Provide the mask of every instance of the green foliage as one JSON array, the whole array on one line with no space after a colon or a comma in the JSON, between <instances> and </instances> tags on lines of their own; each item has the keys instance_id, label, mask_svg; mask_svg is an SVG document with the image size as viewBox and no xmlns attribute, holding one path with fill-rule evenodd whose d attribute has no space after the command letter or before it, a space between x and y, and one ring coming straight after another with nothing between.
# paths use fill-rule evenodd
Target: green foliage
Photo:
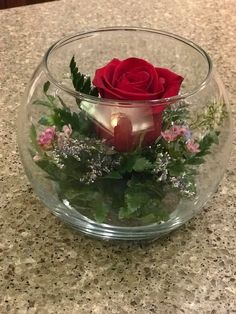
<instances>
[{"instance_id":1,"label":"green foliage","mask_svg":"<svg viewBox=\"0 0 236 314\"><path fill-rule=\"evenodd\" d=\"M31 126L30 132L30 136L32 144L35 148L36 148L38 144L37 143L37 136L36 129L33 123Z\"/></svg>"},{"instance_id":2,"label":"green foliage","mask_svg":"<svg viewBox=\"0 0 236 314\"><path fill-rule=\"evenodd\" d=\"M149 195L143 191L128 188L125 197L125 204L126 206L121 208L119 212L119 218L121 219L128 218L135 212L139 209L140 209L145 205L146 205L149 199Z\"/></svg>"},{"instance_id":3,"label":"green foliage","mask_svg":"<svg viewBox=\"0 0 236 314\"><path fill-rule=\"evenodd\" d=\"M45 171L46 171L49 176L50 179L54 181L62 181L67 179L68 178L67 174L62 171L61 170L52 160L46 157L45 157L36 162L36 163L39 167Z\"/></svg>"},{"instance_id":4,"label":"green foliage","mask_svg":"<svg viewBox=\"0 0 236 314\"><path fill-rule=\"evenodd\" d=\"M31 143L35 151L40 155L42 155L42 152L37 140L37 135L35 126L32 122L30 130L30 137Z\"/></svg>"},{"instance_id":5,"label":"green foliage","mask_svg":"<svg viewBox=\"0 0 236 314\"><path fill-rule=\"evenodd\" d=\"M57 181L65 195L72 205L80 204L81 208L87 208L98 222L104 222L110 214L111 207L116 212L119 220L136 220L142 223L156 222L164 220L168 218L163 201L166 194L166 187L186 196L187 197L193 196L196 192L195 177L197 173L196 166L204 163L204 156L210 153L210 149L213 144L218 142L218 132L210 132L203 137L199 142L200 152L194 155L186 150L186 141L182 137L173 142L167 142L161 139L155 143L153 147L142 150L140 149L130 153L117 154L114 150L110 155L112 159L119 157L120 161L114 169L91 184L85 185L81 180L84 176L89 175L89 170L91 166L89 162L92 158L94 166L98 163L96 161L97 155L100 161L101 156L109 156L109 152L104 151L102 141L100 147L91 137L92 142L87 146L95 149L90 153L83 150L80 154L80 159L79 163L76 157L70 156L60 159L64 169L60 169L52 160L45 158L36 163L46 171L51 179ZM89 121L82 110L78 114L73 112L63 103L62 108L54 107L51 116L42 116L39 122L44 125L56 125L57 129L61 129L63 125L67 124L71 125L76 138L90 134ZM153 170L157 166L155 158L160 153L164 156L169 156L168 162L163 165L164 157L159 157L160 169L155 172L160 174L164 171L166 171L167 176L164 182L158 182L157 177L153 175ZM176 111L172 119L178 120ZM32 129L33 138L35 138L35 128ZM64 182L69 182L69 188L68 188ZM84 122L88 120L88 125ZM180 113L183 114L182 108ZM52 100L54 104L56 100ZM64 102L60 99L60 103Z\"/></svg>"},{"instance_id":6,"label":"green foliage","mask_svg":"<svg viewBox=\"0 0 236 314\"><path fill-rule=\"evenodd\" d=\"M139 152L135 151L137 152L127 153L122 155L121 163L119 169L117 170L121 173L119 174L132 173L133 171L138 172L143 172L151 170L153 166L151 162L145 157L141 157L143 156Z\"/></svg>"},{"instance_id":7,"label":"green foliage","mask_svg":"<svg viewBox=\"0 0 236 314\"><path fill-rule=\"evenodd\" d=\"M111 179L118 180L123 178L121 174L117 171L113 171L111 172L107 175L103 178L105 179Z\"/></svg>"},{"instance_id":8,"label":"green foliage","mask_svg":"<svg viewBox=\"0 0 236 314\"><path fill-rule=\"evenodd\" d=\"M78 181L68 180L67 181L60 182L61 192L60 197L64 199L65 197L69 201L71 206L77 208L79 207L81 212L83 212L83 209L86 208L86 212L84 213L88 216L91 212L91 218L95 218L96 221L101 223L104 222L108 214L112 202L107 202L107 200L104 200L103 196L94 184L89 186L78 183Z\"/></svg>"},{"instance_id":9,"label":"green foliage","mask_svg":"<svg viewBox=\"0 0 236 314\"><path fill-rule=\"evenodd\" d=\"M182 159L174 159L170 161L168 167L167 165L167 169L168 171L170 176L176 176L176 177L182 174L185 169L185 167L184 160Z\"/></svg>"},{"instance_id":10,"label":"green foliage","mask_svg":"<svg viewBox=\"0 0 236 314\"><path fill-rule=\"evenodd\" d=\"M50 83L48 80L43 86L43 92L45 96L46 99L44 99L38 100L38 99L33 102L33 105L38 105L47 107L51 109L54 109L56 105L55 106L55 102L56 98L54 96L50 95L47 93L50 87Z\"/></svg>"},{"instance_id":11,"label":"green foliage","mask_svg":"<svg viewBox=\"0 0 236 314\"><path fill-rule=\"evenodd\" d=\"M71 110L69 108L65 103L62 98L58 95L57 96L62 106L65 110Z\"/></svg>"},{"instance_id":12,"label":"green foliage","mask_svg":"<svg viewBox=\"0 0 236 314\"><path fill-rule=\"evenodd\" d=\"M92 198L90 198L90 207L94 217L96 220L97 221L101 223L105 220L108 214L111 207L111 201L106 198L105 199L103 198L104 196L103 194L99 192L96 192L92 194Z\"/></svg>"},{"instance_id":13,"label":"green foliage","mask_svg":"<svg viewBox=\"0 0 236 314\"><path fill-rule=\"evenodd\" d=\"M164 110L163 117L163 128L164 130L170 127L173 123L178 124L182 124L184 120L185 122L188 121L189 117L190 117L188 107L187 109L187 104L184 102L179 102L175 104L167 106L168 107Z\"/></svg>"},{"instance_id":14,"label":"green foliage","mask_svg":"<svg viewBox=\"0 0 236 314\"><path fill-rule=\"evenodd\" d=\"M47 107L51 109L52 109L52 107L51 103L46 100L35 100L33 103L33 105L38 105Z\"/></svg>"},{"instance_id":15,"label":"green foliage","mask_svg":"<svg viewBox=\"0 0 236 314\"><path fill-rule=\"evenodd\" d=\"M169 219L169 213L165 203L169 192L175 194L176 204L181 196L191 197L196 194L196 176L198 172L198 166L205 162L205 157L210 153L213 144L218 144L219 133L214 127L223 121L221 117L216 124L216 113L219 107L209 107L203 115L197 117L196 121L192 123L193 127L204 128L208 130L198 142L200 151L194 154L188 151L186 144L187 140L186 136L180 136L175 141L169 142L160 137L153 145L142 148L142 137L139 146L135 151L126 153L118 153L97 137L93 123L85 110L81 109L76 112L72 112L60 96L49 95L50 82L46 82L43 87L44 98L34 101L34 105L47 106L49 113L40 117L38 124L45 126L56 126L56 131L61 132L64 125L71 125L73 132L67 147L63 142L63 148L59 147L56 141L52 145L53 151L42 152L38 144L35 126L32 123L30 135L32 146L41 158L36 162L39 167L45 171L50 179L56 181L59 188L60 197L69 201L70 205L89 217L95 218L99 222L104 222L110 219L119 223L127 220L136 223L154 223ZM162 129L167 130L174 124L188 126L190 119L188 105L182 101L176 104L167 106L163 114L163 122ZM80 73L73 56L70 64L71 78L76 91L89 95L98 96L98 90L92 86L90 78ZM80 99L76 102L80 105ZM66 148L71 153L67 153ZM223 107L219 110L224 111Z\"/></svg>"},{"instance_id":16,"label":"green foliage","mask_svg":"<svg viewBox=\"0 0 236 314\"><path fill-rule=\"evenodd\" d=\"M157 159L153 168L153 173L157 175L157 180L163 181L167 183L174 188L178 190L181 194L189 197L195 195L196 189L195 178L198 172L198 168L196 167L204 163L205 161L204 157L211 152L211 148L213 144L218 144L219 131L213 131L208 133L198 142L199 146L199 152L194 154L189 152L186 146L186 139L181 137L175 141L171 142L167 142L161 139L156 143L156 153Z\"/></svg>"},{"instance_id":17,"label":"green foliage","mask_svg":"<svg viewBox=\"0 0 236 314\"><path fill-rule=\"evenodd\" d=\"M97 222L102 223L104 222L109 212L110 208L109 204L107 204L102 200L100 199L95 201L97 202L94 205L95 210L94 217Z\"/></svg>"},{"instance_id":18,"label":"green foliage","mask_svg":"<svg viewBox=\"0 0 236 314\"><path fill-rule=\"evenodd\" d=\"M94 129L92 121L90 120L85 112L81 110L79 113L73 112L68 108L62 107L64 108L55 108L53 117L54 125L56 125L60 130L64 125L68 125L70 124L73 130L74 131L78 131L81 135L85 135L90 136L94 133Z\"/></svg>"},{"instance_id":19,"label":"green foliage","mask_svg":"<svg viewBox=\"0 0 236 314\"><path fill-rule=\"evenodd\" d=\"M160 217L161 206L161 202L165 194L163 189L163 185L159 184L151 179L147 179L143 177L141 181L139 176L133 176L131 180L128 181L127 186L124 197L124 206L121 207L119 211L119 219L127 219L133 217L131 216L136 216L137 218L144 217L151 214L156 217Z\"/></svg>"},{"instance_id":20,"label":"green foliage","mask_svg":"<svg viewBox=\"0 0 236 314\"><path fill-rule=\"evenodd\" d=\"M70 63L71 78L73 83L73 85L76 91L89 95L93 96L98 97L98 90L97 88L92 86L91 83L91 79L85 75L80 73L78 70L78 68L74 58L74 56L73 56Z\"/></svg>"},{"instance_id":21,"label":"green foliage","mask_svg":"<svg viewBox=\"0 0 236 314\"><path fill-rule=\"evenodd\" d=\"M220 101L221 102L213 101L215 102L211 102L208 106L207 105L203 113L199 114L196 115L190 125L191 129L203 129L207 131L213 131L219 127L223 122L223 121L227 116L226 106L224 102Z\"/></svg>"},{"instance_id":22,"label":"green foliage","mask_svg":"<svg viewBox=\"0 0 236 314\"><path fill-rule=\"evenodd\" d=\"M199 141L199 146L200 152L194 155L190 155L186 157L186 161L185 162L186 164L197 165L204 163L204 156L205 156L210 153L210 150L213 144L218 144L219 142L219 136L220 132L216 131L212 131L208 133Z\"/></svg>"},{"instance_id":23,"label":"green foliage","mask_svg":"<svg viewBox=\"0 0 236 314\"><path fill-rule=\"evenodd\" d=\"M209 150L212 144L218 144L219 142L218 135L219 137L220 132L218 131L211 131L210 133L206 134L203 138L199 143L200 152L197 154L198 156L201 155L201 156L205 155L209 153Z\"/></svg>"},{"instance_id":24,"label":"green foliage","mask_svg":"<svg viewBox=\"0 0 236 314\"><path fill-rule=\"evenodd\" d=\"M153 167L152 163L144 157L137 157L133 166L133 170L137 172L144 172L146 170L152 169Z\"/></svg>"},{"instance_id":25,"label":"green foliage","mask_svg":"<svg viewBox=\"0 0 236 314\"><path fill-rule=\"evenodd\" d=\"M59 96L55 97L47 94L50 86L50 82L46 82L43 87L43 89L46 99L38 100L34 101L33 105L39 105L47 107L50 109L50 113L48 115L44 115L39 119L38 123L45 126L49 126L56 125L57 130L61 130L64 125L68 125L70 124L74 132L76 132L82 135L89 136L95 136L94 127L93 123L84 110L80 110L79 112L72 112L68 106L64 103L63 99ZM57 107L57 101L58 99L62 107Z\"/></svg>"},{"instance_id":26,"label":"green foliage","mask_svg":"<svg viewBox=\"0 0 236 314\"><path fill-rule=\"evenodd\" d=\"M52 116L41 116L38 122L40 124L46 126L51 126L55 125L54 120Z\"/></svg>"},{"instance_id":27,"label":"green foliage","mask_svg":"<svg viewBox=\"0 0 236 314\"><path fill-rule=\"evenodd\" d=\"M122 159L120 167L118 170L121 174L130 173L132 172L133 168L134 165L137 157L136 154L131 153L127 153L122 156Z\"/></svg>"},{"instance_id":28,"label":"green foliage","mask_svg":"<svg viewBox=\"0 0 236 314\"><path fill-rule=\"evenodd\" d=\"M44 94L47 94L47 90L48 91L50 86L50 82L48 81L44 84L43 88Z\"/></svg>"}]
</instances>

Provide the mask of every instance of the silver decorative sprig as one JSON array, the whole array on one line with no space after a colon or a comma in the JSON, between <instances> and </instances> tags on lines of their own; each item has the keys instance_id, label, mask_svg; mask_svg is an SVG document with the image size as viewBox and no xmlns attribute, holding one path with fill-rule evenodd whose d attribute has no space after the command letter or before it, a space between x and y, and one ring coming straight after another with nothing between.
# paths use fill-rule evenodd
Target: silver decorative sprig
<instances>
[{"instance_id":1,"label":"silver decorative sprig","mask_svg":"<svg viewBox=\"0 0 236 314\"><path fill-rule=\"evenodd\" d=\"M161 182L166 181L168 176L168 172L167 168L171 159L171 158L168 152L161 152L157 154L156 158L152 172L157 177L157 181Z\"/></svg>"},{"instance_id":2,"label":"silver decorative sprig","mask_svg":"<svg viewBox=\"0 0 236 314\"><path fill-rule=\"evenodd\" d=\"M194 181L190 180L189 176L185 173L182 174L182 175L175 177L173 176L169 178L170 184L171 182L172 187L178 189L183 196L187 197L191 197L195 195L196 193L196 185Z\"/></svg>"},{"instance_id":3,"label":"silver decorative sprig","mask_svg":"<svg viewBox=\"0 0 236 314\"><path fill-rule=\"evenodd\" d=\"M67 164L66 161L68 158L72 158L79 162L80 168L80 182L87 184L93 183L98 177L104 176L108 174L120 165L120 157L114 155L115 153L112 148L105 146L103 142L99 140L84 137L79 139L66 138L54 151L54 155L57 159L58 165L64 165L64 167L70 165L70 160Z\"/></svg>"}]
</instances>

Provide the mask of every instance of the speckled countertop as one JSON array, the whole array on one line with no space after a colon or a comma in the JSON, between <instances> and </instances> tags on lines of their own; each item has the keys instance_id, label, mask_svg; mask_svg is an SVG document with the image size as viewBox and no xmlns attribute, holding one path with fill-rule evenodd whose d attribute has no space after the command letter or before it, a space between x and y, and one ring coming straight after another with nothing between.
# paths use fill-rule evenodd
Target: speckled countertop
<instances>
[{"instance_id":1,"label":"speckled countertop","mask_svg":"<svg viewBox=\"0 0 236 314\"><path fill-rule=\"evenodd\" d=\"M225 177L219 190L201 213L184 226L167 237L152 244L117 244L89 239L69 229L50 213L35 196L23 172L17 151L15 122L16 112L26 85L33 71L47 47L62 36L87 28L116 25L145 26L172 31L195 41L206 49L211 55L226 86L232 95L236 93L236 28L236 9L235 0L161 0L157 1L117 0L62 0L60 1L0 11L0 189L0 313L32 314L63 313L75 314L79 313L161 313L236 313L236 155L235 146ZM236 98L232 96L231 101L235 103Z\"/></svg>"}]
</instances>

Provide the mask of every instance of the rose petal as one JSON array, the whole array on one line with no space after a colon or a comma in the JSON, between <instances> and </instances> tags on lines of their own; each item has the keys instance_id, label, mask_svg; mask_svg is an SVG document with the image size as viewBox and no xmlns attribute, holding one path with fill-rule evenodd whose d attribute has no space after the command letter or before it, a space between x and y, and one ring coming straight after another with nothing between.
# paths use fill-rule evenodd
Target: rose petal
<instances>
[{"instance_id":1,"label":"rose petal","mask_svg":"<svg viewBox=\"0 0 236 314\"><path fill-rule=\"evenodd\" d=\"M112 94L113 98L112 96L113 99L126 100L150 100L157 99L161 98L161 94L163 94L163 90L159 93L149 93L142 91L144 90L139 90L137 89L132 92L126 91L124 91L118 88L112 88L108 87L110 88L104 88L106 95L107 98L111 98L107 96Z\"/></svg>"},{"instance_id":2,"label":"rose petal","mask_svg":"<svg viewBox=\"0 0 236 314\"><path fill-rule=\"evenodd\" d=\"M134 70L137 68L150 66L150 64L144 60L142 59L131 57L133 58L129 58L122 61L118 64L114 72L113 78L112 83L111 81L112 86L116 86L116 84L119 80L119 79L123 74Z\"/></svg>"},{"instance_id":3,"label":"rose petal","mask_svg":"<svg viewBox=\"0 0 236 314\"><path fill-rule=\"evenodd\" d=\"M146 75L142 73L138 74L134 73L134 74L130 72L129 75L123 75L117 84L116 89L122 90L123 92L136 93L134 94L140 93L142 94L147 92L146 90L147 82L148 84L149 75L147 72ZM141 81L136 81L130 82L129 78L131 77L141 79Z\"/></svg>"},{"instance_id":4,"label":"rose petal","mask_svg":"<svg viewBox=\"0 0 236 314\"><path fill-rule=\"evenodd\" d=\"M150 79L150 74L146 71L130 71L132 72L128 72L123 75L118 82L116 87L123 90L132 91L135 89L137 89L141 91L146 92Z\"/></svg>"},{"instance_id":5,"label":"rose petal","mask_svg":"<svg viewBox=\"0 0 236 314\"><path fill-rule=\"evenodd\" d=\"M108 64L101 68L96 70L95 76L93 80L93 83L99 90L101 97L110 99L125 100L138 100L143 101L144 105L146 100L155 100L175 96L178 94L183 78L179 75L165 68L155 68L153 65L142 59L134 58L129 58L122 61L115 59L111 60ZM141 139L140 134L132 134L132 127L129 120L122 118L118 124L114 129L114 138L109 134L101 130L98 126L98 133L119 151L129 151L136 147ZM170 102L164 102L161 104L153 105L149 103L147 105L152 106L151 114L153 118L153 129L148 129L143 139L143 145L150 145L161 134L162 114L163 111Z\"/></svg>"},{"instance_id":6,"label":"rose petal","mask_svg":"<svg viewBox=\"0 0 236 314\"><path fill-rule=\"evenodd\" d=\"M165 80L164 87L164 92L162 96L162 98L167 98L172 97L178 95L182 81L183 81L183 77L173 72L168 69L164 68L156 68L156 72L157 72L160 78L162 78L162 80Z\"/></svg>"},{"instance_id":7,"label":"rose petal","mask_svg":"<svg viewBox=\"0 0 236 314\"><path fill-rule=\"evenodd\" d=\"M117 66L121 61L115 58L108 63L108 64L103 67L96 70L94 78L92 82L99 90L101 97L105 97L108 98L106 94L106 89L104 89L104 85L110 85L110 83L112 80L115 69Z\"/></svg>"}]
</instances>

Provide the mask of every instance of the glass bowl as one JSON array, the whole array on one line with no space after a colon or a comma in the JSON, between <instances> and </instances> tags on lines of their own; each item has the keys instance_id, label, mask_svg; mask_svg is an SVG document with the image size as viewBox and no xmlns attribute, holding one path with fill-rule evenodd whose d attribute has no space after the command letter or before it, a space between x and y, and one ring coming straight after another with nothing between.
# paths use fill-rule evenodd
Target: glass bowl
<instances>
[{"instance_id":1,"label":"glass bowl","mask_svg":"<svg viewBox=\"0 0 236 314\"><path fill-rule=\"evenodd\" d=\"M212 65L211 59L202 48L190 41L174 34L156 30L130 27L116 27L89 31L64 38L50 47L32 76L19 111L18 124L18 141L21 158L27 175L35 192L51 212L68 224L85 234L104 239L133 240L155 239L175 229L187 221L199 211L216 190L223 175L229 158L231 147L231 120L229 106L222 83ZM86 75L81 79L87 82L88 77L93 78L95 70L102 67L114 58L123 60L131 57L143 59L154 65L169 69L184 77L179 94L171 97L148 100L121 100L101 98L94 92L88 93L85 85L82 91L76 90L78 71ZM117 125L121 125L121 144L129 142L129 150L121 148L115 145ZM132 127L128 137L123 125L118 123L127 119Z\"/></svg>"}]
</instances>

